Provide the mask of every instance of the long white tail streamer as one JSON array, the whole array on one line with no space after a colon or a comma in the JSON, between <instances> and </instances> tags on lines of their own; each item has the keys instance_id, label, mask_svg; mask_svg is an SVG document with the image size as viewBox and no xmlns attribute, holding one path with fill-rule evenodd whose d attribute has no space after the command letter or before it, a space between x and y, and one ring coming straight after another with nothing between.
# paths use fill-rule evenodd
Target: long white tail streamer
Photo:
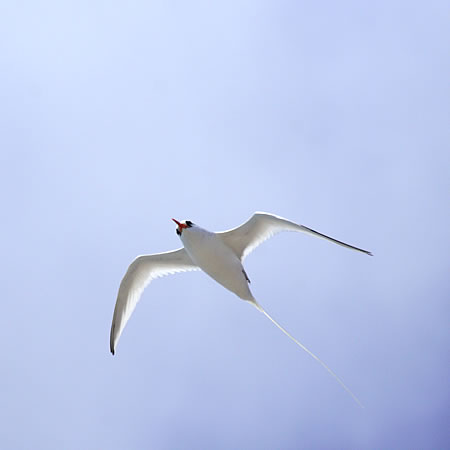
<instances>
[{"instance_id":1,"label":"long white tail streamer","mask_svg":"<svg viewBox=\"0 0 450 450\"><path fill-rule=\"evenodd\" d=\"M337 381L361 408L365 408L360 401L338 376L321 360L307 348L296 339L286 330L277 322L264 310L262 306L256 302L250 302L261 312L274 324L286 335L296 344L318 362L325 368L330 375L337 380Z\"/></svg>"}]
</instances>

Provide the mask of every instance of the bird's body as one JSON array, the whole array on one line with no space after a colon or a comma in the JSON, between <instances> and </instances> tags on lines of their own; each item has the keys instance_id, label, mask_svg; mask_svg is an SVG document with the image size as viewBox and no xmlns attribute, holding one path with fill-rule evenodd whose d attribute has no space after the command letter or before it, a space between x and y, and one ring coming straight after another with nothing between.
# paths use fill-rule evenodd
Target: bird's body
<instances>
[{"instance_id":1,"label":"bird's body","mask_svg":"<svg viewBox=\"0 0 450 450\"><path fill-rule=\"evenodd\" d=\"M195 226L188 229L184 230L180 237L183 243L185 249L189 256L196 265L216 281L242 299L250 301L254 300L249 288L248 283L243 266L239 258L217 233L210 232L199 227Z\"/></svg>"},{"instance_id":2,"label":"bird's body","mask_svg":"<svg viewBox=\"0 0 450 450\"><path fill-rule=\"evenodd\" d=\"M338 377L316 356L292 336L271 317L254 298L249 287L249 280L242 263L246 256L261 243L278 232L287 231L304 232L327 240L356 251L371 255L371 253L332 238L278 216L257 212L249 220L240 226L224 232L210 232L188 221L179 222L174 219L178 226L176 232L180 237L184 247L170 252L137 257L129 267L120 285L111 328L110 341L110 348L113 355L123 330L145 288L154 278L181 271L202 270L220 284L242 299L251 303L292 340L321 364L350 394L360 405L360 402Z\"/></svg>"}]
</instances>

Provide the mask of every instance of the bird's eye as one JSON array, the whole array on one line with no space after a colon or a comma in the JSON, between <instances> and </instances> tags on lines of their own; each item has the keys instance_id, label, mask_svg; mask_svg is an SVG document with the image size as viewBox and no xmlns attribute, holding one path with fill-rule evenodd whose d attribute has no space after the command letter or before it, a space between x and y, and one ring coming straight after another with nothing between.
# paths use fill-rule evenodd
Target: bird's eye
<instances>
[{"instance_id":1,"label":"bird's eye","mask_svg":"<svg viewBox=\"0 0 450 450\"><path fill-rule=\"evenodd\" d=\"M177 235L181 235L181 232L177 227L176 231Z\"/></svg>"},{"instance_id":2,"label":"bird's eye","mask_svg":"<svg viewBox=\"0 0 450 450\"><path fill-rule=\"evenodd\" d=\"M193 223L191 221L187 221L185 222L188 227L192 227Z\"/></svg>"}]
</instances>

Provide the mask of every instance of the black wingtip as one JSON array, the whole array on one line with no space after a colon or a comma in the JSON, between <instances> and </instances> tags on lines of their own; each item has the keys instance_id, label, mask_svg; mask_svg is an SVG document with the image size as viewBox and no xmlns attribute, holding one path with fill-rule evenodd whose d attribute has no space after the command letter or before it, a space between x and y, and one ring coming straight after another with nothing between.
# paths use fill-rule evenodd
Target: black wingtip
<instances>
[{"instance_id":1,"label":"black wingtip","mask_svg":"<svg viewBox=\"0 0 450 450\"><path fill-rule=\"evenodd\" d=\"M111 326L110 337L110 351L112 354L113 356L115 353L115 348L114 335L115 325L115 321L113 318L113 322Z\"/></svg>"}]
</instances>

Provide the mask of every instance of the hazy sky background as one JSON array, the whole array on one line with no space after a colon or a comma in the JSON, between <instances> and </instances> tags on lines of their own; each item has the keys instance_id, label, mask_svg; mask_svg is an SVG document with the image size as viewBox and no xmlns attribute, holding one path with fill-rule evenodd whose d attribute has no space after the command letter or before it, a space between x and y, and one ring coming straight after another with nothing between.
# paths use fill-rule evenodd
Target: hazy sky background
<instances>
[{"instance_id":1,"label":"hazy sky background","mask_svg":"<svg viewBox=\"0 0 450 450\"><path fill-rule=\"evenodd\" d=\"M0 449L315 449L446 448L449 444L450 150L450 51L449 2L432 1L333 2L277 1L178 2L4 1L0 7L0 186L2 209L2 272ZM322 367L290 341L261 314L201 273L181 274L155 281L147 290L123 334L114 358L109 352L109 331L118 285L133 257L180 247L171 218L189 219L210 230L223 230L241 224L256 210L273 212L375 253L373 259L309 236L285 233L260 246L245 262L254 295L268 312L340 375L366 406L362 411Z\"/></svg>"}]
</instances>

